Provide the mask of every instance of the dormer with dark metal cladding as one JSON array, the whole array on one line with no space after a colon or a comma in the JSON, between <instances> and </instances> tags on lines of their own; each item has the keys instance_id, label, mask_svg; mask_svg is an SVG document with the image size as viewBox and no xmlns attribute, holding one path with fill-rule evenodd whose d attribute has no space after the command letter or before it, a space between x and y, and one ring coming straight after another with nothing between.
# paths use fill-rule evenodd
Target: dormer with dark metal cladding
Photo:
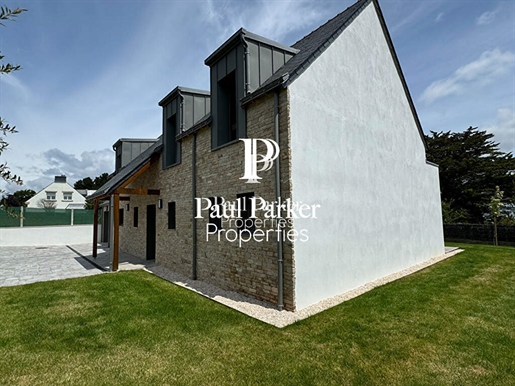
<instances>
[{"instance_id":1,"label":"dormer with dark metal cladding","mask_svg":"<svg viewBox=\"0 0 515 386\"><path fill-rule=\"evenodd\" d=\"M156 139L130 138L120 138L113 146L116 155L115 162L115 173L119 173L117 172L124 167L148 148L152 146L156 141Z\"/></svg>"},{"instance_id":2,"label":"dormer with dark metal cladding","mask_svg":"<svg viewBox=\"0 0 515 386\"><path fill-rule=\"evenodd\" d=\"M208 91L192 89L178 86L158 103L163 109L163 169L181 163L181 142L176 139L176 137L193 126L193 125L210 113L211 106L210 101L210 95Z\"/></svg>"},{"instance_id":3,"label":"dormer with dark metal cladding","mask_svg":"<svg viewBox=\"0 0 515 386\"><path fill-rule=\"evenodd\" d=\"M204 61L210 68L211 106L212 120L211 124L212 148L216 148L246 137L246 112L241 106L240 100L257 89L281 67L299 51L295 49L251 33L242 28L233 35Z\"/></svg>"}]
</instances>

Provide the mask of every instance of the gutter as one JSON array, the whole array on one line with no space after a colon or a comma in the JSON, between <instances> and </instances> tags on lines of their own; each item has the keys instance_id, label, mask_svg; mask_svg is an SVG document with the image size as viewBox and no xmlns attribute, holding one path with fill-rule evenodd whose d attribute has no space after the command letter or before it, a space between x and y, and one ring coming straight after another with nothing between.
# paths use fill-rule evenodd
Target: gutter
<instances>
[{"instance_id":1,"label":"gutter","mask_svg":"<svg viewBox=\"0 0 515 386\"><path fill-rule=\"evenodd\" d=\"M277 249L278 261L277 259L278 267L278 306L279 310L283 310L284 306L284 299L283 290L284 286L283 279L283 243L282 232L278 239ZM274 93L274 138L277 144L279 144L279 92L277 89ZM280 157L278 156L275 160L275 175L276 195L276 199L278 203L281 196L280 177Z\"/></svg>"},{"instance_id":2,"label":"gutter","mask_svg":"<svg viewBox=\"0 0 515 386\"><path fill-rule=\"evenodd\" d=\"M244 49L244 74L245 96L249 95L250 89L250 79L249 60L248 62L249 55L248 44L244 37L243 32L240 36L240 39Z\"/></svg>"},{"instance_id":3,"label":"gutter","mask_svg":"<svg viewBox=\"0 0 515 386\"><path fill-rule=\"evenodd\" d=\"M284 88L289 78L289 74L287 73L266 85L261 87L256 91L254 93L250 94L240 100L241 107L245 107L247 105L252 101L276 89L281 86Z\"/></svg>"},{"instance_id":4,"label":"gutter","mask_svg":"<svg viewBox=\"0 0 515 386\"><path fill-rule=\"evenodd\" d=\"M180 90L178 90L178 94L180 102L179 101L179 105L180 103L179 116L180 127L179 130L181 134L184 130L184 115L183 111L184 107L184 97Z\"/></svg>"},{"instance_id":5,"label":"gutter","mask_svg":"<svg viewBox=\"0 0 515 386\"><path fill-rule=\"evenodd\" d=\"M197 280L197 221L195 213L196 206L195 205L196 189L197 191L196 182L196 158L197 136L197 132L193 133L192 156L192 215L193 219L192 234L192 243L193 247L192 258L192 280Z\"/></svg>"}]
</instances>

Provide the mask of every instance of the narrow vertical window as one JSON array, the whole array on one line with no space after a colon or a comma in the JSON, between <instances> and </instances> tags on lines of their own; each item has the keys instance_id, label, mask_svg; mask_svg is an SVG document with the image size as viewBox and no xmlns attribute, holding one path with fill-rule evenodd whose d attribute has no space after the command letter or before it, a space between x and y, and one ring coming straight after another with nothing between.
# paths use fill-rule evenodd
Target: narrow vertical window
<instances>
[{"instance_id":1,"label":"narrow vertical window","mask_svg":"<svg viewBox=\"0 0 515 386\"><path fill-rule=\"evenodd\" d=\"M221 213L221 198L219 197L210 197L209 199L211 203L211 206L209 212L209 224L213 224L214 225L210 226L210 231L218 231L222 229L222 221L221 217L211 217L213 216L211 215L216 216L216 214Z\"/></svg>"},{"instance_id":2,"label":"narrow vertical window","mask_svg":"<svg viewBox=\"0 0 515 386\"><path fill-rule=\"evenodd\" d=\"M168 229L176 229L176 202L169 202L168 205Z\"/></svg>"},{"instance_id":3,"label":"narrow vertical window","mask_svg":"<svg viewBox=\"0 0 515 386\"><path fill-rule=\"evenodd\" d=\"M173 114L170 118L166 119L165 125L165 147L164 151L165 167L170 166L176 164L180 161L180 142L176 141L176 137L179 133L178 119L177 114Z\"/></svg>"},{"instance_id":4,"label":"narrow vertical window","mask_svg":"<svg viewBox=\"0 0 515 386\"><path fill-rule=\"evenodd\" d=\"M119 226L123 226L124 224L124 210L125 209L121 208L119 210Z\"/></svg>"},{"instance_id":5,"label":"narrow vertical window","mask_svg":"<svg viewBox=\"0 0 515 386\"><path fill-rule=\"evenodd\" d=\"M238 110L236 82L236 77L235 70L219 81L218 96L219 94L218 103L218 133L219 139L218 144L220 145L237 139L237 115Z\"/></svg>"},{"instance_id":6,"label":"narrow vertical window","mask_svg":"<svg viewBox=\"0 0 515 386\"><path fill-rule=\"evenodd\" d=\"M133 221L134 219L133 225L134 227L138 227L138 222L139 218L138 207L134 207L133 214L134 212L134 216Z\"/></svg>"},{"instance_id":7,"label":"narrow vertical window","mask_svg":"<svg viewBox=\"0 0 515 386\"><path fill-rule=\"evenodd\" d=\"M252 199L254 196L254 192L245 193L237 194L237 198L240 211L240 217L238 218L237 225L239 231L248 230L252 234L255 230L254 219L251 219L252 207Z\"/></svg>"}]
</instances>

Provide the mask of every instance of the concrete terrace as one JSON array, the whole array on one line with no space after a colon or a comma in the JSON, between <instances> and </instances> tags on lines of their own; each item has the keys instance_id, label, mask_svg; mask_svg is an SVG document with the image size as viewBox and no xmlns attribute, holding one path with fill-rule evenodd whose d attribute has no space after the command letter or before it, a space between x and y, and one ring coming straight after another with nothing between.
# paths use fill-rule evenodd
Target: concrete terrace
<instances>
[{"instance_id":1,"label":"concrete terrace","mask_svg":"<svg viewBox=\"0 0 515 386\"><path fill-rule=\"evenodd\" d=\"M110 263L109 250L105 245L98 248L98 258L92 258L92 247L90 243L66 246L41 246L11 247L0 247L0 286L12 286L54 280L58 280L95 275L110 271ZM145 261L121 252L119 270L143 269L154 265L154 261Z\"/></svg>"}]
</instances>

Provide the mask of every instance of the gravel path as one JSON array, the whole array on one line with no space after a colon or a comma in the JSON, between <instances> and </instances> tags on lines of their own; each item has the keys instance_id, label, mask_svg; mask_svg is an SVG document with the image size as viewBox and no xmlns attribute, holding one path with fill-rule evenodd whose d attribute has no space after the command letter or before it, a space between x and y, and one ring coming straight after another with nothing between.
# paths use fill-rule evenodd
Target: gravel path
<instances>
[{"instance_id":1,"label":"gravel path","mask_svg":"<svg viewBox=\"0 0 515 386\"><path fill-rule=\"evenodd\" d=\"M152 267L147 269L151 273L173 283L198 293L204 296L264 322L275 326L281 328L318 313L358 296L375 288L403 277L425 268L463 251L460 249L454 249L449 251L445 254L374 281L355 289L325 300L296 312L280 311L268 304L231 291L226 291L207 283L197 280L192 280L186 277L159 266Z\"/></svg>"}]
</instances>

